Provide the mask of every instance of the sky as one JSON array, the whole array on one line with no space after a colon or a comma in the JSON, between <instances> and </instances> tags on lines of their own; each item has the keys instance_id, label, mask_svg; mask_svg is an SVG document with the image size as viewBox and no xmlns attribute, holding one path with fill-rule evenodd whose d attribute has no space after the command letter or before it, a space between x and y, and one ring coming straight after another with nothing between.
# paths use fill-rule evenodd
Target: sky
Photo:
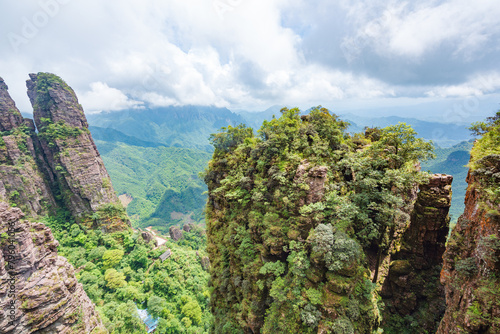
<instances>
[{"instance_id":1,"label":"sky","mask_svg":"<svg viewBox=\"0 0 500 334\"><path fill-rule=\"evenodd\" d=\"M30 72L50 72L61 76L76 92L86 112L180 105L212 105L237 110L261 111L275 105L306 108L322 105L334 111L364 115L398 115L445 122L467 122L484 118L500 109L500 2L496 0L401 1L397 0L316 0L73 0L25 0L21 1L2 1L0 5L0 74L9 86L10 92L22 112L32 111L24 86Z\"/></svg>"}]
</instances>

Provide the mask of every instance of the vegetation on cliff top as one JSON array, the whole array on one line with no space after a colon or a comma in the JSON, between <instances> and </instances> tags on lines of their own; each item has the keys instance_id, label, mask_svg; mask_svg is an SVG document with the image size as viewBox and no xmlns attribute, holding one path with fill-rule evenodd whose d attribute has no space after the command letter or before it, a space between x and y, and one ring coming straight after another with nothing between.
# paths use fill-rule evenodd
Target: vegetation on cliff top
<instances>
[{"instance_id":1,"label":"vegetation on cliff top","mask_svg":"<svg viewBox=\"0 0 500 334\"><path fill-rule=\"evenodd\" d=\"M498 165L500 162L500 110L493 116L487 118L485 122L478 122L473 124L470 129L476 136L481 136L476 142L471 152L471 160L469 165L471 169L471 173L476 177L476 185L482 189L486 199L495 205L500 204L500 189L498 185L500 181L500 171Z\"/></svg>"},{"instance_id":2,"label":"vegetation on cliff top","mask_svg":"<svg viewBox=\"0 0 500 334\"><path fill-rule=\"evenodd\" d=\"M37 97L35 102L41 106L45 106L50 107L51 98L50 95L50 89L58 86L62 88L70 93L74 96L76 101L76 96L74 92L68 84L62 79L58 76L51 73L38 72L37 74L36 89Z\"/></svg>"},{"instance_id":3,"label":"vegetation on cliff top","mask_svg":"<svg viewBox=\"0 0 500 334\"><path fill-rule=\"evenodd\" d=\"M256 137L251 129L243 125L225 128L211 138L215 151L204 176L209 190L207 216L208 252L211 258L211 304L215 318L213 330L217 333L242 333L250 330L264 333L287 332L312 333L322 329L335 333L369 333L379 325L381 303L377 291L377 269L371 274L369 264L378 269L380 258L391 250L395 231L403 228L407 222L406 206L410 204L408 195L417 183L426 181L428 175L417 170L417 163L432 156L432 145L418 138L410 127L402 123L382 129L366 129L364 134L348 135L345 131L348 125L324 108L317 108L301 118L298 109L283 109L281 118L264 122Z\"/></svg>"}]
</instances>

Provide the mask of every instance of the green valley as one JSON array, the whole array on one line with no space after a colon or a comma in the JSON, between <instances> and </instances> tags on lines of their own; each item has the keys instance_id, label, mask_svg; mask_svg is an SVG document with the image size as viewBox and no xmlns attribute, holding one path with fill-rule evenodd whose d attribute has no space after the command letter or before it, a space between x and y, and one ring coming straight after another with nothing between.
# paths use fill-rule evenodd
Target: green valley
<instances>
[{"instance_id":1,"label":"green valley","mask_svg":"<svg viewBox=\"0 0 500 334\"><path fill-rule=\"evenodd\" d=\"M206 186L198 176L199 172L203 171L211 155L207 152L194 149L161 146L157 147L145 147L128 145L121 142L107 142L96 139L96 144L105 163L115 189L120 196L126 195L130 202L126 208L134 226L141 227L153 226L158 230L168 234L168 226L184 222L194 222L198 223L204 221L203 210L206 200Z\"/></svg>"}]
</instances>

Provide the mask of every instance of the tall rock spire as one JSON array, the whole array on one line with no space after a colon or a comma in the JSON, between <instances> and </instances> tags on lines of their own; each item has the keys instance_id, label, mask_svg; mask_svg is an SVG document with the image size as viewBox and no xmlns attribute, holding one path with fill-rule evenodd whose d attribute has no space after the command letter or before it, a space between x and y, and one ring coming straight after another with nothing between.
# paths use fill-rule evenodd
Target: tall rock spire
<instances>
[{"instance_id":1,"label":"tall rock spire","mask_svg":"<svg viewBox=\"0 0 500 334\"><path fill-rule=\"evenodd\" d=\"M88 124L82 107L79 103L75 93L62 79L55 75L47 73L39 73L37 74L30 74L30 78L27 82L28 94L34 109L34 117L43 150L51 169L56 176L59 192L65 205L79 221L89 221L89 217L95 213L101 213L100 219L106 229L114 229L123 227L123 223L128 224L128 220L111 184L110 179L103 162L88 129ZM94 216L93 221L99 220Z\"/></svg>"}]
</instances>

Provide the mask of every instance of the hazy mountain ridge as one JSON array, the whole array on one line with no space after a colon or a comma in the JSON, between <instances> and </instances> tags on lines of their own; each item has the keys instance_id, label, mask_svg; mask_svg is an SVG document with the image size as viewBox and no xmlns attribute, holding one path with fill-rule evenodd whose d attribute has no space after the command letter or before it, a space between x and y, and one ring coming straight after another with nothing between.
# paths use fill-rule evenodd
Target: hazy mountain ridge
<instances>
[{"instance_id":1,"label":"hazy mountain ridge","mask_svg":"<svg viewBox=\"0 0 500 334\"><path fill-rule=\"evenodd\" d=\"M178 107L172 106L158 108L109 112L89 115L88 120L90 125L102 128L112 128L125 134L147 142L159 143L168 146L194 148L210 152L212 148L209 144L208 139L211 134L216 132L222 127L229 125L235 126L245 122L243 118L225 108L198 106L186 106Z\"/></svg>"}]
</instances>

